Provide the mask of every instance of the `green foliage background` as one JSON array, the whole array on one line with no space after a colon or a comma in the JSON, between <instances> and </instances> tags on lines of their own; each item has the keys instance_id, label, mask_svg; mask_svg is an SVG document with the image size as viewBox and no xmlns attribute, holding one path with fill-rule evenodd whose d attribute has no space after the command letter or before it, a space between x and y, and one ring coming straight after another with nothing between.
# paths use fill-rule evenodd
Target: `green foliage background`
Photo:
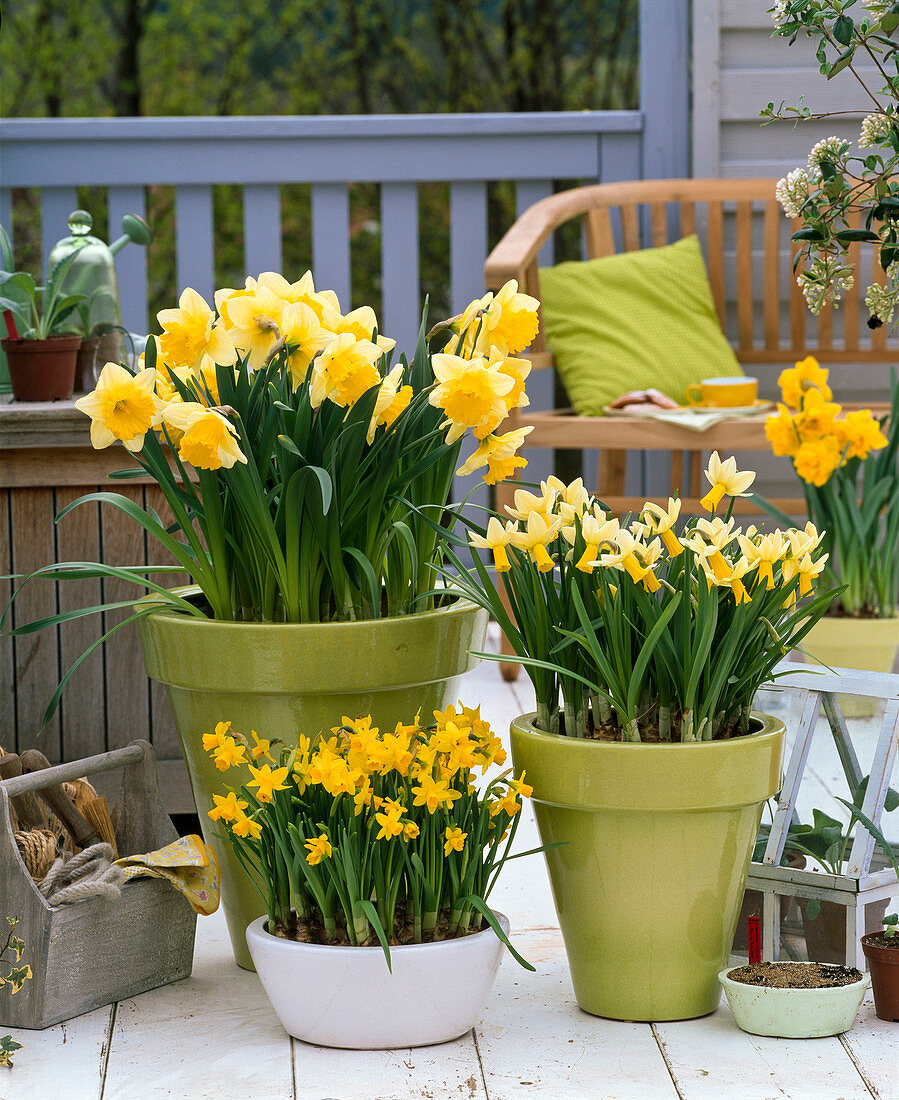
<instances>
[{"instance_id":1,"label":"green foliage background","mask_svg":"<svg viewBox=\"0 0 899 1100\"><path fill-rule=\"evenodd\" d=\"M621 109L638 106L637 0L216 0L7 0L0 32L0 110L6 117L417 113ZM381 305L379 196L377 184L353 184L350 191L353 304ZM448 312L448 186L432 183L420 187L421 291L431 295L435 316ZM147 214L157 236L149 252L151 315L176 301L172 187L147 188ZM216 285L240 285L244 279L241 189L223 184L215 188ZM312 263L308 186L290 185L282 188L283 268L294 279ZM25 188L15 194L13 235L17 267L39 274L41 246L38 194ZM514 187L508 183L490 184L490 246L514 219ZM107 225L105 190L84 188L78 201L93 214L99 236L117 236L120 227Z\"/></svg>"}]
</instances>

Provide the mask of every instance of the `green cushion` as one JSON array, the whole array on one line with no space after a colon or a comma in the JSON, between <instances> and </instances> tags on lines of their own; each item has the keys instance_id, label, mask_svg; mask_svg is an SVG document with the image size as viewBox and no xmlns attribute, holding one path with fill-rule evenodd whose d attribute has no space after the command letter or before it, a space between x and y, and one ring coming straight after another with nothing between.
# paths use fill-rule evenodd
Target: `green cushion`
<instances>
[{"instance_id":1,"label":"green cushion","mask_svg":"<svg viewBox=\"0 0 899 1100\"><path fill-rule=\"evenodd\" d=\"M539 270L546 339L561 378L578 415L601 415L605 406L627 391L655 387L681 404L686 404L686 385L704 378L738 376L744 373L720 327L698 239L693 235L663 247L627 252L584 262L568 262Z\"/></svg>"}]
</instances>

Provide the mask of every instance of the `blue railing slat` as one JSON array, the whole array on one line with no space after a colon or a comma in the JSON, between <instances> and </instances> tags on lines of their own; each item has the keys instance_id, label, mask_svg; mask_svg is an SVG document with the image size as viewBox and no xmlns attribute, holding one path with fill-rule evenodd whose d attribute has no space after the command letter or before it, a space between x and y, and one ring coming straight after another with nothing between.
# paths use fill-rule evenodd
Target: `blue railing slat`
<instances>
[{"instance_id":1,"label":"blue railing slat","mask_svg":"<svg viewBox=\"0 0 899 1100\"><path fill-rule=\"evenodd\" d=\"M381 187L383 315L381 321L385 334L397 341L398 349L412 355L420 322L418 203L417 188L414 183L388 183Z\"/></svg>"},{"instance_id":2,"label":"blue railing slat","mask_svg":"<svg viewBox=\"0 0 899 1100\"><path fill-rule=\"evenodd\" d=\"M43 267L41 278L46 274L48 258L57 241L70 235L67 224L68 216L78 207L77 192L73 186L44 186L41 195L41 213L42 259Z\"/></svg>"},{"instance_id":3,"label":"blue railing slat","mask_svg":"<svg viewBox=\"0 0 899 1100\"><path fill-rule=\"evenodd\" d=\"M483 269L487 253L487 189L485 183L465 181L450 184L450 266L452 310L460 313L470 301L484 293Z\"/></svg>"},{"instance_id":4,"label":"blue railing slat","mask_svg":"<svg viewBox=\"0 0 899 1100\"><path fill-rule=\"evenodd\" d=\"M175 194L175 213L177 241L176 266L179 291L190 286L203 296L211 306L214 288L214 252L212 190L211 185L202 185L177 186Z\"/></svg>"},{"instance_id":5,"label":"blue railing slat","mask_svg":"<svg viewBox=\"0 0 899 1100\"><path fill-rule=\"evenodd\" d=\"M137 333L148 332L148 288L146 248L129 244L116 257L115 263L123 323L126 328ZM121 235L121 217L128 213L146 217L146 202L145 191L142 186L109 187L108 198L109 222L109 241L113 241Z\"/></svg>"},{"instance_id":6,"label":"blue railing slat","mask_svg":"<svg viewBox=\"0 0 899 1100\"><path fill-rule=\"evenodd\" d=\"M278 184L246 185L243 190L244 212L244 249L246 273L255 277L262 271L281 271L282 261L282 249L280 191Z\"/></svg>"},{"instance_id":7,"label":"blue railing slat","mask_svg":"<svg viewBox=\"0 0 899 1100\"><path fill-rule=\"evenodd\" d=\"M313 266L316 289L331 289L337 293L343 311L348 312L351 307L350 253L349 242L349 197L347 185L343 183L313 184L311 191Z\"/></svg>"}]
</instances>

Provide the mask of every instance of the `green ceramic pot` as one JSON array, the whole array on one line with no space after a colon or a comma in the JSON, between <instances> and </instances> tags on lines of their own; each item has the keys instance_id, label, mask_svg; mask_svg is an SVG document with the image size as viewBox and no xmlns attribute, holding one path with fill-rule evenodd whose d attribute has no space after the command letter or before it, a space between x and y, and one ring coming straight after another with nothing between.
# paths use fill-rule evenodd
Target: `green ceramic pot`
<instances>
[{"instance_id":1,"label":"green ceramic pot","mask_svg":"<svg viewBox=\"0 0 899 1100\"><path fill-rule=\"evenodd\" d=\"M546 734L533 727L533 713L511 723L513 763L534 787L533 802L543 844L565 843L545 854L578 1004L587 1012L617 1019L655 1021L691 1018L714 1011L720 1000L718 973L726 965L763 803L780 788L784 727L782 721L759 714L760 732L732 740L669 745L602 742Z\"/></svg>"},{"instance_id":2,"label":"green ceramic pot","mask_svg":"<svg viewBox=\"0 0 899 1100\"><path fill-rule=\"evenodd\" d=\"M245 939L246 926L265 910L259 894L236 860L229 845L213 837L219 827L207 818L214 793L222 794L225 778L202 748L201 735L212 731L218 721L230 720L236 730L296 745L299 734L313 735L339 724L344 715L372 714L377 725L392 727L400 720L408 722L421 707L423 716L458 699L460 677L478 663L468 652L482 648L488 613L462 598L437 611L352 623L276 624L237 623L198 619L165 609L137 621L147 675L165 685L180 738L204 835L216 850L222 873L222 896L236 961L246 969L253 969Z\"/></svg>"}]
</instances>

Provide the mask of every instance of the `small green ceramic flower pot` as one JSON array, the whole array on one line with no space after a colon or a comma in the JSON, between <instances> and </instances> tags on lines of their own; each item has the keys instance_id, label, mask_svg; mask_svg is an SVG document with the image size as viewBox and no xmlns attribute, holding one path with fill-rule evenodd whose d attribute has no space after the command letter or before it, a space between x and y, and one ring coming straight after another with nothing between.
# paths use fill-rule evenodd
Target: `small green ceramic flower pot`
<instances>
[{"instance_id":1,"label":"small green ceramic flower pot","mask_svg":"<svg viewBox=\"0 0 899 1100\"><path fill-rule=\"evenodd\" d=\"M721 997L717 974L726 965L763 803L780 788L784 723L759 714L760 732L729 740L681 744L616 743L549 735L536 729L529 714L511 723L513 764L534 787L533 802L543 844L563 843L545 854L578 1005L590 1013L619 1019L657 1021L696 1017L714 1011Z\"/></svg>"},{"instance_id":2,"label":"small green ceramic flower pot","mask_svg":"<svg viewBox=\"0 0 899 1100\"><path fill-rule=\"evenodd\" d=\"M244 933L248 924L265 910L260 895L235 857L231 845L214 838L220 828L207 817L214 793L223 794L223 784L234 779L218 770L202 746L202 734L212 732L217 722L230 720L237 731L296 745L299 735L314 736L339 724L343 716L372 715L376 725L390 726L411 720L420 707L424 716L459 699L459 678L478 663L468 652L482 648L488 613L465 600L458 599L444 608L424 613L348 623L280 624L226 622L195 618L165 609L137 621L147 675L165 685L180 738L204 835L216 850L222 873L222 897L237 963L252 970ZM183 588L182 596L198 591Z\"/></svg>"}]
</instances>

